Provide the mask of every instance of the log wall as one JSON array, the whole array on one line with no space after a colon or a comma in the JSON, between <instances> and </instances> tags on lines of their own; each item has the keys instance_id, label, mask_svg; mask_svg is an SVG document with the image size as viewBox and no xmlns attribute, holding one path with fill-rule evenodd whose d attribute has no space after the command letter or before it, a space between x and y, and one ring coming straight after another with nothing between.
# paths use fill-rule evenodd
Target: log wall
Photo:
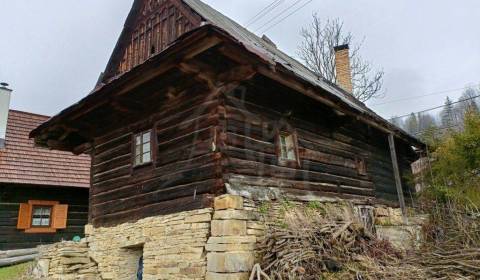
<instances>
[{"instance_id":1,"label":"log wall","mask_svg":"<svg viewBox=\"0 0 480 280\"><path fill-rule=\"evenodd\" d=\"M218 121L218 96L206 92L169 99L158 105L157 110L145 118L127 123L122 123L120 128L95 138L92 160L92 190L90 196L90 222L96 226L109 226L146 217L205 207L210 205L212 196L222 186L219 163L220 155L213 149ZM154 134L153 150L154 160L149 166L133 167L133 134L151 129Z\"/></svg>"},{"instance_id":2,"label":"log wall","mask_svg":"<svg viewBox=\"0 0 480 280\"><path fill-rule=\"evenodd\" d=\"M32 248L42 244L47 244L57 242L63 240L70 240L75 236L83 236L84 227L87 223L88 213L88 189L39 186L0 185L0 251L5 250L28 248ZM29 200L39 200L58 201L62 204L68 204L67 228L64 230L59 230L55 233L47 233L43 234L35 233L26 233L21 230L17 230L17 222L20 203L25 203Z\"/></svg>"},{"instance_id":3,"label":"log wall","mask_svg":"<svg viewBox=\"0 0 480 280\"><path fill-rule=\"evenodd\" d=\"M244 91L238 90L228 93L210 89L192 91L150 102L158 104L153 111L144 112L136 118L116 117L123 121L112 124L110 130L95 138L92 159L92 187L90 195L90 222L95 226L110 226L151 216L161 215L211 206L213 196L225 192L225 182L231 183L240 179L252 185L279 187L290 191L313 192L350 198L376 198L397 201L394 178L386 135L355 120L334 112L330 108L301 95L257 77L247 84ZM151 164L137 168L133 166L133 139L135 134L150 129L154 131L154 160ZM284 130L295 132L298 143L299 164L285 164L278 161L276 140L278 132ZM403 159L400 165L405 176L409 169L409 160L402 157L410 153L399 143L398 156ZM358 164L360 160L366 161L367 174L359 172ZM409 187L405 183L405 197L410 198Z\"/></svg>"},{"instance_id":4,"label":"log wall","mask_svg":"<svg viewBox=\"0 0 480 280\"><path fill-rule=\"evenodd\" d=\"M265 85L262 87L249 85L243 92L224 96L225 125L224 130L224 154L225 180L230 183L242 181L251 186L279 187L302 193L314 192L346 197L377 198L394 202L398 201L388 143L386 135L352 119L337 114L329 108L314 102L305 97L282 88L269 87L265 81L257 81L256 85ZM297 134L299 163L286 165L279 162L276 144L277 131L289 131ZM399 149L398 154L401 159L400 166L404 176L409 174L409 161L405 156L409 154L404 145L398 144ZM358 160L365 160L368 174L362 175L358 170ZM408 182L404 179L404 190L406 199L411 197Z\"/></svg>"}]
</instances>

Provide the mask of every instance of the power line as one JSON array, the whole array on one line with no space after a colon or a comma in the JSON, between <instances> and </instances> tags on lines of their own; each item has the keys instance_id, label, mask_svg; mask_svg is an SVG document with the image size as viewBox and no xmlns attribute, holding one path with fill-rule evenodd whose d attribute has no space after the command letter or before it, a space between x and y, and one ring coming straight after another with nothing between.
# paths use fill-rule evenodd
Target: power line
<instances>
[{"instance_id":1,"label":"power line","mask_svg":"<svg viewBox=\"0 0 480 280\"><path fill-rule=\"evenodd\" d=\"M289 17L294 14L301 9L313 1L314 0L311 0L305 3L301 6L295 10L291 13L286 16L269 27L263 30L262 32L265 32L269 30L277 25L282 22Z\"/></svg>"},{"instance_id":2,"label":"power line","mask_svg":"<svg viewBox=\"0 0 480 280\"><path fill-rule=\"evenodd\" d=\"M470 88L473 86L468 86L466 87L460 88L447 90L434 92L423 95L409 97L407 98L403 98L389 101L380 103L372 104L369 106L376 106L388 104L397 102L402 101L411 100L419 98L424 97L441 94L458 91L461 90L465 90Z\"/></svg>"},{"instance_id":3,"label":"power line","mask_svg":"<svg viewBox=\"0 0 480 280\"><path fill-rule=\"evenodd\" d=\"M265 7L254 16L247 21L245 25L245 27L248 27L256 22L271 12L282 3L285 1L283 0L275 0Z\"/></svg>"},{"instance_id":4,"label":"power line","mask_svg":"<svg viewBox=\"0 0 480 280\"><path fill-rule=\"evenodd\" d=\"M419 114L434 110L442 108L446 106L447 105L442 105L440 106L439 106L416 112L414 112L400 116L394 117L395 118L390 118L390 120L394 120L402 118L409 116L413 113L414 114ZM452 105L467 101L480 97L480 95L476 95L465 99L450 103L449 105Z\"/></svg>"},{"instance_id":5,"label":"power line","mask_svg":"<svg viewBox=\"0 0 480 280\"><path fill-rule=\"evenodd\" d=\"M254 32L256 32L272 22L273 21L287 12L294 7L299 3L303 1L304 0L297 0L291 5L286 8L279 13L274 16L269 20L255 30Z\"/></svg>"}]
</instances>

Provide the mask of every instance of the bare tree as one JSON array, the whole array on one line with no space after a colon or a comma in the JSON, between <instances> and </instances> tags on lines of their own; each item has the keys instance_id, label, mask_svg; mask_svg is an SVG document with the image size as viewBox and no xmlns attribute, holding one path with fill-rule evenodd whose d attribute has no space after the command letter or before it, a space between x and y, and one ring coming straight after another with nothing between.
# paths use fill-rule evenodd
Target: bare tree
<instances>
[{"instance_id":1,"label":"bare tree","mask_svg":"<svg viewBox=\"0 0 480 280\"><path fill-rule=\"evenodd\" d=\"M375 71L370 63L362 59L360 55L361 43L354 45L352 33L344 31L342 21L338 19L328 20L323 24L317 14L314 14L312 23L307 28L302 28L301 35L303 40L299 48L299 55L306 65L309 68L321 78L323 78L333 83L337 83L334 46L350 44L350 58L352 75L353 95L358 99L363 102L375 97L379 97L382 95L381 91L383 83L384 71Z\"/></svg>"}]
</instances>

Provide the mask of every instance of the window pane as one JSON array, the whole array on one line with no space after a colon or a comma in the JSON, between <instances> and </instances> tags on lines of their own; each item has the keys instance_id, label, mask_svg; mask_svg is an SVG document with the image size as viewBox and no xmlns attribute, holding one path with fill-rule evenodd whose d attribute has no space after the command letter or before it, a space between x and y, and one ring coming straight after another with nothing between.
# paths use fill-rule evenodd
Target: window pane
<instances>
[{"instance_id":1,"label":"window pane","mask_svg":"<svg viewBox=\"0 0 480 280\"><path fill-rule=\"evenodd\" d=\"M145 133L143 135L143 143L149 143L151 138L151 133L149 132Z\"/></svg>"},{"instance_id":2,"label":"window pane","mask_svg":"<svg viewBox=\"0 0 480 280\"><path fill-rule=\"evenodd\" d=\"M145 143L147 144L143 144L143 153L151 152L150 151L150 143Z\"/></svg>"},{"instance_id":3,"label":"window pane","mask_svg":"<svg viewBox=\"0 0 480 280\"><path fill-rule=\"evenodd\" d=\"M33 212L33 216L38 216L42 215L42 208L36 207L35 207Z\"/></svg>"},{"instance_id":4,"label":"window pane","mask_svg":"<svg viewBox=\"0 0 480 280\"><path fill-rule=\"evenodd\" d=\"M143 158L142 158L144 163L149 162L151 161L151 157L150 153L145 153L144 155L143 153Z\"/></svg>"},{"instance_id":5,"label":"window pane","mask_svg":"<svg viewBox=\"0 0 480 280\"><path fill-rule=\"evenodd\" d=\"M281 148L281 158L285 158L283 159L287 158L287 149L285 145L282 145Z\"/></svg>"},{"instance_id":6,"label":"window pane","mask_svg":"<svg viewBox=\"0 0 480 280\"><path fill-rule=\"evenodd\" d=\"M139 145L141 145L141 137L140 136L136 136L136 143L137 147Z\"/></svg>"},{"instance_id":7,"label":"window pane","mask_svg":"<svg viewBox=\"0 0 480 280\"><path fill-rule=\"evenodd\" d=\"M141 145L137 145L135 148L135 154L136 156L141 154Z\"/></svg>"},{"instance_id":8,"label":"window pane","mask_svg":"<svg viewBox=\"0 0 480 280\"><path fill-rule=\"evenodd\" d=\"M135 158L135 164L137 165L142 163L142 159L141 155L137 155Z\"/></svg>"},{"instance_id":9,"label":"window pane","mask_svg":"<svg viewBox=\"0 0 480 280\"><path fill-rule=\"evenodd\" d=\"M292 146L292 148L288 150L287 157L288 159L292 160L296 160L296 157L294 148Z\"/></svg>"},{"instance_id":10,"label":"window pane","mask_svg":"<svg viewBox=\"0 0 480 280\"><path fill-rule=\"evenodd\" d=\"M295 160L297 159L296 153L294 140L294 136L291 134L281 134L280 137L280 155L282 159Z\"/></svg>"},{"instance_id":11,"label":"window pane","mask_svg":"<svg viewBox=\"0 0 480 280\"><path fill-rule=\"evenodd\" d=\"M35 226L40 226L41 224L41 219L39 218L34 218L32 221L32 225Z\"/></svg>"},{"instance_id":12,"label":"window pane","mask_svg":"<svg viewBox=\"0 0 480 280\"><path fill-rule=\"evenodd\" d=\"M50 225L50 221L47 217L46 219L42 219L41 224L41 226L49 226Z\"/></svg>"},{"instance_id":13,"label":"window pane","mask_svg":"<svg viewBox=\"0 0 480 280\"><path fill-rule=\"evenodd\" d=\"M50 216L50 214L51 208L43 208L43 215L46 216Z\"/></svg>"},{"instance_id":14,"label":"window pane","mask_svg":"<svg viewBox=\"0 0 480 280\"><path fill-rule=\"evenodd\" d=\"M293 135L289 135L285 137L285 142L288 148L292 147L294 146L293 139Z\"/></svg>"}]
</instances>

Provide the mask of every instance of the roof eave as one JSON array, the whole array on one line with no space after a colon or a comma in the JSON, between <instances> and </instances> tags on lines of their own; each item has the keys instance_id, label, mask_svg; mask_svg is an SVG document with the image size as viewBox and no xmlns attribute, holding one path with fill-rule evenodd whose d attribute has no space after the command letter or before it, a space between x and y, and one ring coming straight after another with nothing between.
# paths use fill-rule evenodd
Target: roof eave
<instances>
[{"instance_id":1,"label":"roof eave","mask_svg":"<svg viewBox=\"0 0 480 280\"><path fill-rule=\"evenodd\" d=\"M102 96L107 92L111 92L132 76L136 76L151 64L155 64L165 58L169 53L182 48L185 42L194 40L198 40L210 35L218 36L231 41L242 47L250 53L255 55L271 72L282 72L294 78L299 82L303 84L308 84L307 92L313 90L308 88L318 89L331 93L330 96L322 96L317 93L313 97L319 101L326 102L331 106L340 104L343 109L349 108L351 114L358 116L361 120L377 128L386 133L391 133L400 138L419 148L423 148L425 144L408 134L374 113L370 114L361 111L340 99L337 95L324 88L305 79L285 67L281 64L270 59L250 46L244 44L231 35L220 27L210 24L206 24L200 27L182 35L166 49L160 53L154 56L142 64L119 76L113 79L108 83L98 88L93 92L75 104L65 109L35 129L30 133L30 137L35 139L38 144L45 146L47 145L37 139L44 132L63 119L82 110L82 108Z\"/></svg>"}]
</instances>

